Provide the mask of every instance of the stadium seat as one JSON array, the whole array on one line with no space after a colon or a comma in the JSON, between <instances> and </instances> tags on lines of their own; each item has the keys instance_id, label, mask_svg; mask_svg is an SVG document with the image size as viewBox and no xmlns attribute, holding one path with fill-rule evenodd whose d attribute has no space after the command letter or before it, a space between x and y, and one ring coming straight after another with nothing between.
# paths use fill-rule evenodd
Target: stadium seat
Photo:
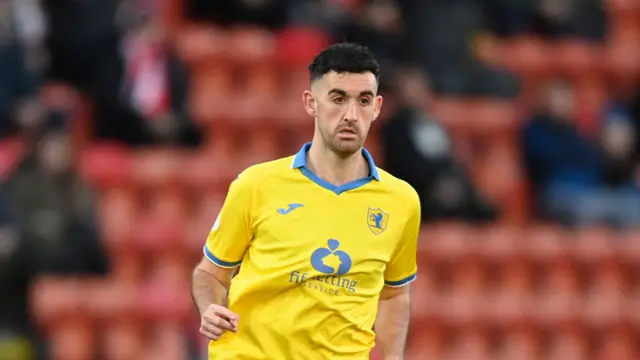
<instances>
[{"instance_id":1,"label":"stadium seat","mask_svg":"<svg viewBox=\"0 0 640 360\"><path fill-rule=\"evenodd\" d=\"M137 312L144 320L149 325L166 323L177 324L183 323L193 311L188 282L177 283L166 281L167 279L161 276L157 277L152 276L139 288L137 307Z\"/></svg>"},{"instance_id":2,"label":"stadium seat","mask_svg":"<svg viewBox=\"0 0 640 360\"><path fill-rule=\"evenodd\" d=\"M186 62L189 66L196 67L208 64L215 61L216 62L224 61L223 55L226 49L230 46L229 39L227 32L216 27L196 24L189 24L178 31L174 40L176 49L182 60Z\"/></svg>"},{"instance_id":3,"label":"stadium seat","mask_svg":"<svg viewBox=\"0 0 640 360\"><path fill-rule=\"evenodd\" d=\"M316 54L325 48L330 44L330 40L328 36L321 31L310 27L305 28L297 27L290 27L281 31L277 34L276 51L279 61L284 68L295 67L305 67L310 64Z\"/></svg>"},{"instance_id":4,"label":"stadium seat","mask_svg":"<svg viewBox=\"0 0 640 360\"><path fill-rule=\"evenodd\" d=\"M239 26L230 30L228 36L228 46L223 50L227 55L227 57L236 63L244 65L257 64L263 66L269 63L272 59L275 53L276 43L274 35L267 30L259 27Z\"/></svg>"},{"instance_id":5,"label":"stadium seat","mask_svg":"<svg viewBox=\"0 0 640 360\"><path fill-rule=\"evenodd\" d=\"M233 90L233 81L231 67L214 63L195 70L191 87L191 94L189 98L189 105L190 111L193 115L195 122L207 128L215 126L216 132L223 132L231 124L227 124L226 120L231 110L229 106L232 100Z\"/></svg>"},{"instance_id":6,"label":"stadium seat","mask_svg":"<svg viewBox=\"0 0 640 360\"><path fill-rule=\"evenodd\" d=\"M559 261L546 267L546 273L543 279L544 285L539 297L536 301L536 313L537 321L544 326L556 326L573 321L578 317L582 309L580 300L581 296L580 286L577 271L571 264L562 261Z\"/></svg>"},{"instance_id":7,"label":"stadium seat","mask_svg":"<svg viewBox=\"0 0 640 360\"><path fill-rule=\"evenodd\" d=\"M471 101L467 110L471 118L467 120L467 126L471 127L475 134L508 137L512 136L516 129L517 122L516 113L516 109L512 101L478 98Z\"/></svg>"},{"instance_id":8,"label":"stadium seat","mask_svg":"<svg viewBox=\"0 0 640 360\"><path fill-rule=\"evenodd\" d=\"M178 176L183 158L183 154L171 149L151 149L139 151L135 154L134 159L133 172L132 176L137 186L147 189L169 188L175 186L178 182Z\"/></svg>"},{"instance_id":9,"label":"stadium seat","mask_svg":"<svg viewBox=\"0 0 640 360\"><path fill-rule=\"evenodd\" d=\"M599 332L597 336L600 339L596 353L599 359L605 360L609 359L632 360L637 360L640 356L637 344L638 345L637 332L624 326L619 326L617 327L609 328Z\"/></svg>"},{"instance_id":10,"label":"stadium seat","mask_svg":"<svg viewBox=\"0 0 640 360\"><path fill-rule=\"evenodd\" d=\"M520 232L516 227L495 225L484 228L479 230L477 235L478 241L483 242L479 249L480 253L484 260L490 262L501 263L506 261L510 261L521 256L522 249L519 244Z\"/></svg>"},{"instance_id":11,"label":"stadium seat","mask_svg":"<svg viewBox=\"0 0 640 360\"><path fill-rule=\"evenodd\" d=\"M545 354L544 359L555 360L581 360L589 358L589 347L584 333L578 329L568 329L553 333L550 337L550 342L549 351Z\"/></svg>"},{"instance_id":12,"label":"stadium seat","mask_svg":"<svg viewBox=\"0 0 640 360\"><path fill-rule=\"evenodd\" d=\"M116 188L110 188L103 193L98 204L98 216L101 231L100 236L108 251L126 251L128 246L130 246L131 233L136 219L138 209L138 205L134 196L130 191Z\"/></svg>"},{"instance_id":13,"label":"stadium seat","mask_svg":"<svg viewBox=\"0 0 640 360\"><path fill-rule=\"evenodd\" d=\"M576 108L575 113L575 122L582 133L590 137L594 137L598 135L601 129L602 116L608 96L605 88L598 77L590 76L583 76L580 80L576 81L574 87L574 92Z\"/></svg>"},{"instance_id":14,"label":"stadium seat","mask_svg":"<svg viewBox=\"0 0 640 360\"><path fill-rule=\"evenodd\" d=\"M154 326L151 330L150 338L145 355L140 359L147 360L187 360L190 358L188 349L188 345L184 334L184 330L181 328L172 324L162 324L159 326Z\"/></svg>"},{"instance_id":15,"label":"stadium seat","mask_svg":"<svg viewBox=\"0 0 640 360\"><path fill-rule=\"evenodd\" d=\"M565 76L573 78L587 74L597 73L601 68L601 64L603 49L598 45L584 41L572 40L562 40L554 45L551 53L553 66L556 73Z\"/></svg>"},{"instance_id":16,"label":"stadium seat","mask_svg":"<svg viewBox=\"0 0 640 360\"><path fill-rule=\"evenodd\" d=\"M496 360L535 360L540 359L540 344L535 330L530 327L521 327L512 329L502 334L501 340L498 345Z\"/></svg>"},{"instance_id":17,"label":"stadium seat","mask_svg":"<svg viewBox=\"0 0 640 360\"><path fill-rule=\"evenodd\" d=\"M56 329L49 334L49 359L54 360L92 360L96 358L95 349L97 344L95 332L89 321L64 321L57 326Z\"/></svg>"},{"instance_id":18,"label":"stadium seat","mask_svg":"<svg viewBox=\"0 0 640 360\"><path fill-rule=\"evenodd\" d=\"M505 54L510 54L502 59L505 61L502 66L507 69L526 77L538 77L547 75L552 71L549 44L540 39L529 36L522 36L507 40Z\"/></svg>"},{"instance_id":19,"label":"stadium seat","mask_svg":"<svg viewBox=\"0 0 640 360\"><path fill-rule=\"evenodd\" d=\"M31 311L37 323L46 329L50 329L63 319L73 319L86 317L86 312L82 302L84 293L82 284L78 279L58 277L40 277L31 285L30 298L30 305Z\"/></svg>"},{"instance_id":20,"label":"stadium seat","mask_svg":"<svg viewBox=\"0 0 640 360\"><path fill-rule=\"evenodd\" d=\"M123 186L131 185L133 164L134 164L133 158L127 149L115 144L102 143L95 145L83 152L80 164L79 169L83 176L92 184L100 188Z\"/></svg>"},{"instance_id":21,"label":"stadium seat","mask_svg":"<svg viewBox=\"0 0 640 360\"><path fill-rule=\"evenodd\" d=\"M552 262L560 258L564 255L565 251L564 245L566 244L563 231L552 225L546 225L542 224L531 228L530 228L525 235L527 238L521 244L525 250L526 257L537 263L545 263Z\"/></svg>"},{"instance_id":22,"label":"stadium seat","mask_svg":"<svg viewBox=\"0 0 640 360\"><path fill-rule=\"evenodd\" d=\"M611 38L608 45L606 55L606 66L609 73L614 75L617 81L628 81L632 83L636 81L640 72L640 26L636 24L634 26L621 29L620 32Z\"/></svg>"},{"instance_id":23,"label":"stadium seat","mask_svg":"<svg viewBox=\"0 0 640 360\"><path fill-rule=\"evenodd\" d=\"M410 329L407 350L407 360L441 360L444 353L446 342L446 335L444 330L438 323L431 321L415 326L412 323L412 329Z\"/></svg>"},{"instance_id":24,"label":"stadium seat","mask_svg":"<svg viewBox=\"0 0 640 360\"><path fill-rule=\"evenodd\" d=\"M107 321L117 321L135 318L136 310L135 304L137 300L137 292L136 285L130 282L110 278L108 279L98 279L88 280L83 283L84 292L84 296L81 300L88 313L93 320Z\"/></svg>"},{"instance_id":25,"label":"stadium seat","mask_svg":"<svg viewBox=\"0 0 640 360\"><path fill-rule=\"evenodd\" d=\"M603 261L612 259L615 255L616 237L614 233L605 228L599 227L590 227L580 229L575 235L575 240L568 244L572 244L572 255L584 263L588 264L592 264Z\"/></svg>"},{"instance_id":26,"label":"stadium seat","mask_svg":"<svg viewBox=\"0 0 640 360\"><path fill-rule=\"evenodd\" d=\"M102 337L102 355L105 360L133 360L142 359L145 348L145 343L142 329L139 323L132 321L123 320L125 321L111 322L105 327Z\"/></svg>"},{"instance_id":27,"label":"stadium seat","mask_svg":"<svg viewBox=\"0 0 640 360\"><path fill-rule=\"evenodd\" d=\"M482 329L477 329L471 328L469 329L463 329L454 340L453 344L450 348L448 359L455 360L488 360L492 358L492 354L490 340L488 339L487 332Z\"/></svg>"}]
</instances>

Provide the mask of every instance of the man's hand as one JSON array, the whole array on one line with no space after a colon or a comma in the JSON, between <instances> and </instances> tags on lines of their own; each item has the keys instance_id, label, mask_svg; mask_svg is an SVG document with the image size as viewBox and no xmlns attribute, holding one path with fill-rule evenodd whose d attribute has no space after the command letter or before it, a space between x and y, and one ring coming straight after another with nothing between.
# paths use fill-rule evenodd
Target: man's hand
<instances>
[{"instance_id":1,"label":"man's hand","mask_svg":"<svg viewBox=\"0 0 640 360\"><path fill-rule=\"evenodd\" d=\"M237 332L239 316L223 306L215 304L211 304L202 315L200 333L211 340L217 340L227 331Z\"/></svg>"}]
</instances>

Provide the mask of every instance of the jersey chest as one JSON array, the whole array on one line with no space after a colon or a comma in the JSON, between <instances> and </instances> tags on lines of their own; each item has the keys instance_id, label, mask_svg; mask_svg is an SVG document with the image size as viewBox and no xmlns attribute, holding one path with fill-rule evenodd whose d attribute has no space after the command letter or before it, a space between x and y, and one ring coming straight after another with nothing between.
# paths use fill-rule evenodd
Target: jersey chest
<instances>
[{"instance_id":1,"label":"jersey chest","mask_svg":"<svg viewBox=\"0 0 640 360\"><path fill-rule=\"evenodd\" d=\"M254 238L250 252L283 271L297 271L303 276L327 280L326 276L348 277L351 282L378 284L402 234L403 224L400 218L394 222L391 199L364 193L345 193L338 195L325 190L307 192L303 197L295 196L301 192L284 190L265 199L260 203L259 216L254 222ZM330 278L334 282L341 280Z\"/></svg>"}]
</instances>

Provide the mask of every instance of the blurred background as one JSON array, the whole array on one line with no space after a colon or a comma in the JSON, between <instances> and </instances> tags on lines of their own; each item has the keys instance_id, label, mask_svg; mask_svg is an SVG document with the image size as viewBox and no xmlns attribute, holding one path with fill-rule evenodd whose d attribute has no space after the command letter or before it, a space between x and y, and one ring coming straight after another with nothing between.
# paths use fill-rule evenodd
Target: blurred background
<instances>
[{"instance_id":1,"label":"blurred background","mask_svg":"<svg viewBox=\"0 0 640 360\"><path fill-rule=\"evenodd\" d=\"M627 0L0 0L0 360L109 360L159 360L206 359L206 343L198 333L199 320L190 298L190 276L231 179L251 164L293 154L313 134L312 122L303 111L301 92L309 85L306 67L317 52L332 42L348 40L369 46L383 65L381 91L386 100L381 118L374 126L367 145L381 167L412 184L422 198L424 228L419 242L419 278L413 285L414 300L408 359L565 359L632 360L640 358L640 76L640 1Z\"/></svg>"}]
</instances>

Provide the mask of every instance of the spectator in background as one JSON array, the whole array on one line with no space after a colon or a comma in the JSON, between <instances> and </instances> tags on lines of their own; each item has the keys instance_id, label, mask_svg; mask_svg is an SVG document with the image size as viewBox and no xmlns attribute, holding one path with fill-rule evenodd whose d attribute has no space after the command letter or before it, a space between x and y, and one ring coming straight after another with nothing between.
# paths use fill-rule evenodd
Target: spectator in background
<instances>
[{"instance_id":1,"label":"spectator in background","mask_svg":"<svg viewBox=\"0 0 640 360\"><path fill-rule=\"evenodd\" d=\"M288 8L289 2L282 0L218 0L214 1L206 0L189 0L185 2L187 9L186 13L189 19L197 21L215 22L217 24L225 26L240 24L249 25L255 25L265 27L271 30L276 30L285 26L288 22Z\"/></svg>"},{"instance_id":2,"label":"spectator in background","mask_svg":"<svg viewBox=\"0 0 640 360\"><path fill-rule=\"evenodd\" d=\"M601 0L527 0L517 1L483 0L484 11L488 18L493 32L501 36L509 36L525 34L536 34L551 39L556 39L564 37L578 37L593 40L602 40L606 33L606 19Z\"/></svg>"},{"instance_id":3,"label":"spectator in background","mask_svg":"<svg viewBox=\"0 0 640 360\"><path fill-rule=\"evenodd\" d=\"M135 5L130 7L131 13L123 16L129 20L124 26L126 30L122 43L122 53L124 57L124 70L119 81L118 96L105 98L98 104L99 114L97 125L97 136L102 139L119 140L131 145L152 145L173 144L189 146L198 146L201 141L201 134L190 118L188 113L189 75L185 66L180 60L169 42L163 26L160 21L152 16L154 9Z\"/></svg>"},{"instance_id":4,"label":"spectator in background","mask_svg":"<svg viewBox=\"0 0 640 360\"><path fill-rule=\"evenodd\" d=\"M17 4L24 4L7 0L0 0L0 137L10 134L18 129L33 130L41 121L44 117L45 111L38 98L38 88L40 82L39 66L27 66L26 55L29 51L36 51L20 41L25 38L19 36L18 17L14 16ZM35 43L30 47L38 47Z\"/></svg>"},{"instance_id":5,"label":"spectator in background","mask_svg":"<svg viewBox=\"0 0 640 360\"><path fill-rule=\"evenodd\" d=\"M400 105L399 109L382 130L384 146L385 163L389 172L406 181L417 190L421 200L423 221L430 221L444 219L455 219L473 222L483 222L495 219L496 211L481 197L473 186L464 170L454 157L450 137L437 120L429 116L428 111L432 96L426 75L415 68L401 70L395 84Z\"/></svg>"},{"instance_id":6,"label":"spectator in background","mask_svg":"<svg viewBox=\"0 0 640 360\"><path fill-rule=\"evenodd\" d=\"M404 28L401 10L395 1L391 0L366 0L352 16L342 29L342 33L337 40L355 42L368 47L376 56L379 60L383 69L394 69L399 61L403 61L406 54L406 49L404 49ZM387 74L391 74L392 71L383 72L383 77ZM387 81L384 77L381 81L385 86Z\"/></svg>"},{"instance_id":7,"label":"spectator in background","mask_svg":"<svg viewBox=\"0 0 640 360\"><path fill-rule=\"evenodd\" d=\"M42 138L32 153L25 157L14 173L10 176L5 185L10 201L15 208L24 244L31 252L31 263L38 266L37 271L70 274L105 273L107 268L105 256L100 246L95 223L94 201L92 191L74 170L68 134L63 124L48 123L44 129Z\"/></svg>"},{"instance_id":8,"label":"spectator in background","mask_svg":"<svg viewBox=\"0 0 640 360\"><path fill-rule=\"evenodd\" d=\"M0 289L2 289L2 296L0 296L0 355L13 354L9 358L13 360L25 360L33 358L33 348L32 344L33 332L30 324L27 307L28 301L28 285L34 274L35 264L30 255L32 250L22 241L10 203L4 188L0 187Z\"/></svg>"},{"instance_id":9,"label":"spectator in background","mask_svg":"<svg viewBox=\"0 0 640 360\"><path fill-rule=\"evenodd\" d=\"M615 226L630 226L640 224L640 201L639 192L632 180L628 166L634 141L629 122L620 119L620 114L614 112L604 121L601 143L593 143L582 137L572 121L573 113L573 103L572 90L568 84L556 81L546 87L542 106L523 130L523 142L526 165L537 195L538 205L541 215L573 225L605 224Z\"/></svg>"}]
</instances>

